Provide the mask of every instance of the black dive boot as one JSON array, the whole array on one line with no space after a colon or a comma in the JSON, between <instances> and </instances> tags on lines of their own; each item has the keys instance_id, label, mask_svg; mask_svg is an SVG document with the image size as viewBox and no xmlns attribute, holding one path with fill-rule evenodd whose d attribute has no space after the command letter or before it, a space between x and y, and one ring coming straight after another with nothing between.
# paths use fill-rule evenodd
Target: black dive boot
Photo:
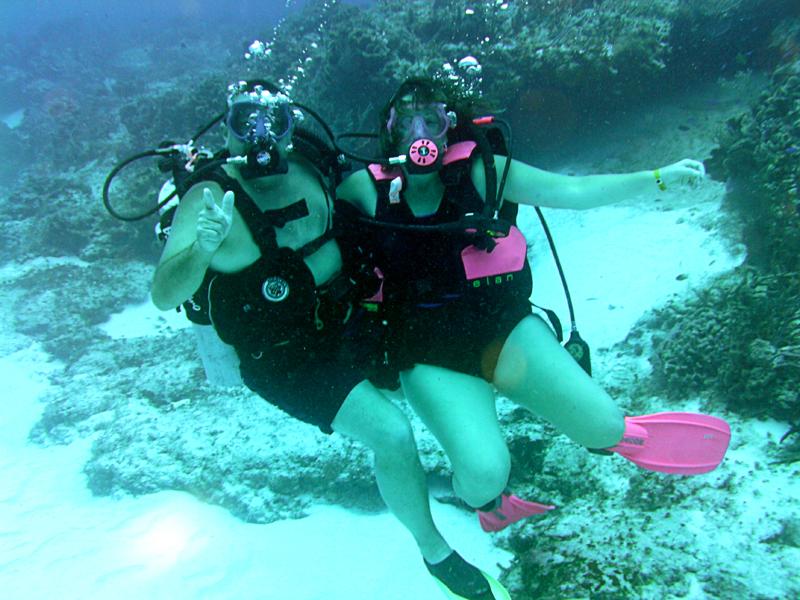
<instances>
[{"instance_id":1,"label":"black dive boot","mask_svg":"<svg viewBox=\"0 0 800 600\"><path fill-rule=\"evenodd\" d=\"M453 599L474 600L495 600L488 582L478 568L469 563L454 550L449 556L442 561L433 565L425 561L426 567L433 577L439 581Z\"/></svg>"}]
</instances>

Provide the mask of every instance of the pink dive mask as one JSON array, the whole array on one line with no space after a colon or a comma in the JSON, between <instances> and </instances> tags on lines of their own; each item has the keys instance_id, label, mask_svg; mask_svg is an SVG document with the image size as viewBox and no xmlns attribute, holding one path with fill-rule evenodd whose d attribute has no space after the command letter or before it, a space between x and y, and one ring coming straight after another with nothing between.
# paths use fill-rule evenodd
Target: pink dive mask
<instances>
[{"instance_id":1,"label":"pink dive mask","mask_svg":"<svg viewBox=\"0 0 800 600\"><path fill-rule=\"evenodd\" d=\"M407 154L407 165L410 173L423 173L438 170L447 147L447 132L452 123L451 116L446 112L444 103L434 103L423 106L407 105L399 108L391 107L386 128L399 149Z\"/></svg>"}]
</instances>

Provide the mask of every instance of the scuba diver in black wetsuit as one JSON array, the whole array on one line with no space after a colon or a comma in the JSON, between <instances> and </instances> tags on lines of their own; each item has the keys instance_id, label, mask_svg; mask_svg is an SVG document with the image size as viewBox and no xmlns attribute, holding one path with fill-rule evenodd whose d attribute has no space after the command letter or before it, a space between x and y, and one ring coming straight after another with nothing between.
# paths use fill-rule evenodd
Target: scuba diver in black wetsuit
<instances>
[{"instance_id":1,"label":"scuba diver in black wetsuit","mask_svg":"<svg viewBox=\"0 0 800 600\"><path fill-rule=\"evenodd\" d=\"M341 249L332 230L333 191L312 160L304 156L299 143L305 138L297 124L304 110L267 82L241 82L230 87L225 122L226 149L216 166L197 169L198 176L178 188L181 196L152 285L152 300L159 309L170 310L186 302L205 309L219 336L237 349L243 381L255 392L298 419L317 425L324 433L339 432L368 446L374 452L377 482L386 504L414 537L426 561L436 564L453 552L432 522L426 481L409 421L367 378L381 379L373 367L378 355L358 301L364 294L352 281L359 279L357 253L349 254ZM486 580L472 565L458 563L446 577L449 586L470 600L492 599Z\"/></svg>"},{"instance_id":2,"label":"scuba diver in black wetsuit","mask_svg":"<svg viewBox=\"0 0 800 600\"><path fill-rule=\"evenodd\" d=\"M529 301L532 285L524 237L513 225L516 203L585 210L705 177L702 162L686 159L656 170L621 174L572 177L546 172L492 151L483 126L493 120L479 117L437 82L414 78L402 84L380 115L379 139L383 157L369 160L348 152L349 157L373 163L348 177L338 188L338 201L350 203L350 210L339 209L336 216L349 222L350 242L369 248L383 276L381 313L388 324L386 350L390 365L400 370L401 385L409 402L442 445L453 466L453 485L460 498L478 510L483 529L493 532L523 518L551 508L522 500L505 491L510 469L510 455L497 421L494 389L547 420L578 443L590 448L617 452L644 468L673 473L702 473L717 467L726 451L730 433L726 423L714 417L679 412L626 418L611 398L559 342L543 320L532 314Z\"/></svg>"},{"instance_id":3,"label":"scuba diver in black wetsuit","mask_svg":"<svg viewBox=\"0 0 800 600\"><path fill-rule=\"evenodd\" d=\"M347 394L364 378L366 367L337 357L338 341L346 332L355 297L350 290L341 290L342 258L332 232L332 192L311 161L292 151L295 122L302 114L283 93L257 85L242 84L230 87L226 125L228 155L224 163L206 171L181 196L152 286L153 302L162 310L174 308L193 296L207 307L208 315L221 339L236 348L244 383L292 415L317 425L327 433ZM310 379L298 368L311 356L323 377Z\"/></svg>"}]
</instances>

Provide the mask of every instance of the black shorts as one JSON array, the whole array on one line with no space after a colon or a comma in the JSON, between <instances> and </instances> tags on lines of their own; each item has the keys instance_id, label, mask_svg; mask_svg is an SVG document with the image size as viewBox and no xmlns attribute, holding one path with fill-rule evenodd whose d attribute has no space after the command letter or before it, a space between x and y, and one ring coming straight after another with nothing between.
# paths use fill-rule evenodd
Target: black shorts
<instances>
[{"instance_id":1,"label":"black shorts","mask_svg":"<svg viewBox=\"0 0 800 600\"><path fill-rule=\"evenodd\" d=\"M285 364L283 360L275 360L265 355L259 359L249 356L240 356L240 369L243 381L248 387L267 401L297 419L317 426L324 432L329 434L333 432L331 425L347 396L354 387L365 378L363 372L355 368L352 364L342 363L333 357L307 355L303 360L291 365Z\"/></svg>"},{"instance_id":2,"label":"black shorts","mask_svg":"<svg viewBox=\"0 0 800 600\"><path fill-rule=\"evenodd\" d=\"M369 379L379 386L386 381L380 347L380 330L375 327L377 321L357 308L347 325L333 335L312 337L304 342L294 340L290 348L279 348L255 354L238 349L241 376L246 386L270 403L297 419L316 426L325 433L332 434L332 423L351 390L363 380Z\"/></svg>"},{"instance_id":3,"label":"black shorts","mask_svg":"<svg viewBox=\"0 0 800 600\"><path fill-rule=\"evenodd\" d=\"M396 317L390 327L391 332L387 346L390 364L400 371L410 369L416 364L428 364L479 377L491 382L499 355L509 335L519 322L532 313L531 303L526 299L519 299L501 306L472 302L465 299L458 299L438 307L415 306L404 315Z\"/></svg>"}]
</instances>

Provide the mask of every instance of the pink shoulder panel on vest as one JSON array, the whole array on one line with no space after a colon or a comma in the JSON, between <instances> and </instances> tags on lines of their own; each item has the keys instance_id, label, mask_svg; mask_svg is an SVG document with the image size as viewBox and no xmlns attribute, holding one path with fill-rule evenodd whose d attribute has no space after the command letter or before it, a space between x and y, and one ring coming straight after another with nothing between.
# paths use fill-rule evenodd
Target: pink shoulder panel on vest
<instances>
[{"instance_id":1,"label":"pink shoulder panel on vest","mask_svg":"<svg viewBox=\"0 0 800 600\"><path fill-rule=\"evenodd\" d=\"M477 144L473 141L464 141L449 146L443 157L443 164L447 165L461 160L465 160L469 158L473 152ZM376 163L368 165L368 169L375 181L384 181L393 179L401 175L400 169L395 167L389 170L385 170L384 166Z\"/></svg>"},{"instance_id":2,"label":"pink shoulder panel on vest","mask_svg":"<svg viewBox=\"0 0 800 600\"><path fill-rule=\"evenodd\" d=\"M384 170L384 166L374 163L367 166L370 173L375 181L384 181L393 179L401 175L401 171L397 168L393 168L389 170Z\"/></svg>"},{"instance_id":3,"label":"pink shoulder panel on vest","mask_svg":"<svg viewBox=\"0 0 800 600\"><path fill-rule=\"evenodd\" d=\"M443 164L446 165L461 160L465 160L469 158L477 144L473 141L465 141L463 142L459 142L448 147L443 158Z\"/></svg>"}]
</instances>

